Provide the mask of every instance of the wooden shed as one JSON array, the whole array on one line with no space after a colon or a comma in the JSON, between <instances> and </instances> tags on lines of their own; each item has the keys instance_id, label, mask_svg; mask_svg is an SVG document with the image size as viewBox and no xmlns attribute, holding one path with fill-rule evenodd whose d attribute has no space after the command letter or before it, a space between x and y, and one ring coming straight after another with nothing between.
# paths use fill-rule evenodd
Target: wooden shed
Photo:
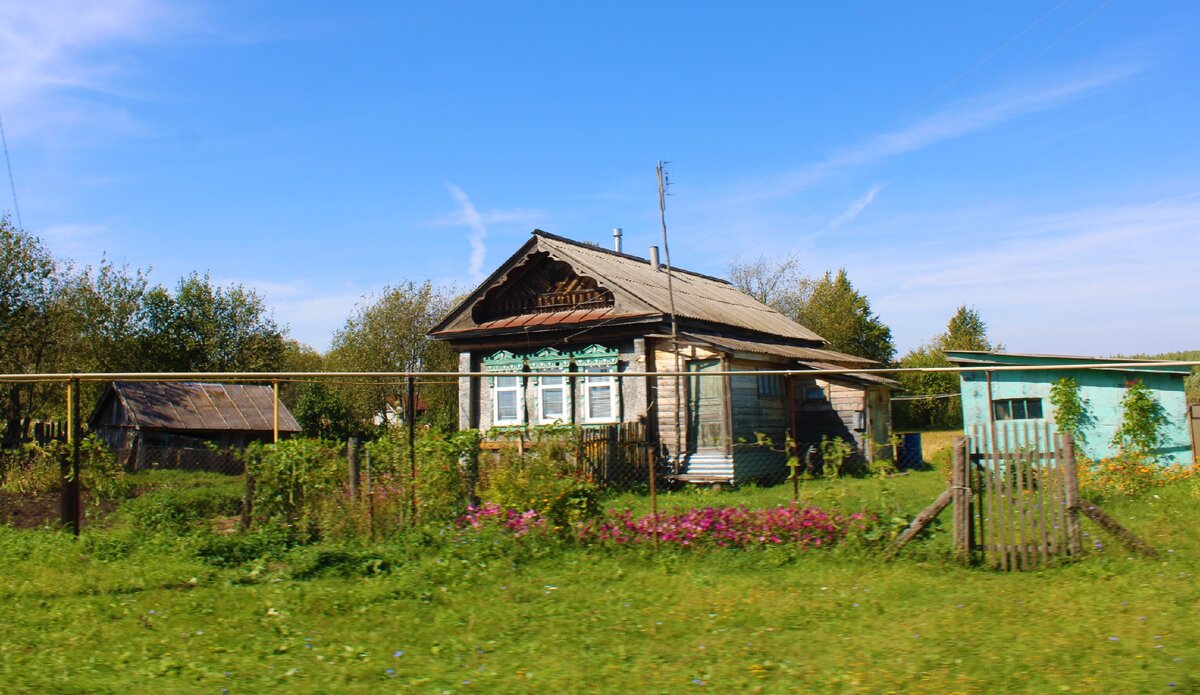
<instances>
[{"instance_id":1,"label":"wooden shed","mask_svg":"<svg viewBox=\"0 0 1200 695\"><path fill-rule=\"evenodd\" d=\"M429 334L450 343L460 354L459 371L529 374L460 379L459 418L463 428L516 428L568 422L587 428L630 423L654 444L679 478L703 483L778 479L787 473L782 446L788 432L801 441L818 442L822 436L844 438L867 457L887 455L892 380L866 375L785 379L759 371L875 367L873 361L828 350L822 337L718 278L673 267L669 275L653 247L648 259L534 230L531 238L446 316ZM687 377L618 377L627 372L682 371ZM703 376L707 372L744 371L745 376ZM756 444L759 433L772 439L773 448ZM541 374L568 371L567 377Z\"/></svg>"},{"instance_id":2,"label":"wooden shed","mask_svg":"<svg viewBox=\"0 0 1200 695\"><path fill-rule=\"evenodd\" d=\"M88 421L89 429L107 444L130 469L141 469L154 466L225 470L231 466L226 459L212 449L242 448L253 441L270 442L274 435L274 389L265 385L162 382L114 382L105 389ZM281 437L290 436L302 430L284 404L279 404L279 432Z\"/></svg>"}]
</instances>

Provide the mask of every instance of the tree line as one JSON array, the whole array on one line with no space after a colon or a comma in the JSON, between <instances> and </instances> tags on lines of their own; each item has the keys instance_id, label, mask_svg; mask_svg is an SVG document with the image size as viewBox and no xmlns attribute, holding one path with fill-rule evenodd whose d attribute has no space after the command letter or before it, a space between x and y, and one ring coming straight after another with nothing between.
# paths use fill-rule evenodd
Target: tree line
<instances>
[{"instance_id":1,"label":"tree line","mask_svg":"<svg viewBox=\"0 0 1200 695\"><path fill-rule=\"evenodd\" d=\"M80 268L53 255L40 239L16 227L8 216L0 218L0 352L0 373L278 371L440 371L456 369L456 359L447 345L427 339L425 333L451 306L455 296L430 284L409 282L386 288L375 300L356 309L335 336L330 350L323 354L288 337L288 327L277 322L260 294L239 284L218 285L209 274L189 273L170 286L151 283L150 270L119 266L107 260ZM367 433L387 399L403 398L402 384L316 384L301 382L281 385L281 397L307 432L337 437ZM13 448L28 439L34 420L61 420L65 415L63 384L0 384L0 415L3 419L3 448ZM449 424L454 416L454 404L443 387L422 394L427 419ZM98 397L102 385L89 385L81 398L85 412Z\"/></svg>"},{"instance_id":2,"label":"tree line","mask_svg":"<svg viewBox=\"0 0 1200 695\"><path fill-rule=\"evenodd\" d=\"M829 349L873 360L885 367L952 367L945 354L949 350L1001 350L1001 346L990 341L985 323L977 310L965 304L959 306L949 320L946 329L897 359L891 330L871 308L868 298L855 288L844 267L814 277L803 274L798 258L790 255L779 259L758 258L750 261L734 260L727 269L730 281L739 289L812 330L825 339ZM904 372L896 376L903 390L897 395L918 397L912 400L897 400L893 406L894 427L912 429L961 427L962 416L957 373L947 372Z\"/></svg>"}]
</instances>

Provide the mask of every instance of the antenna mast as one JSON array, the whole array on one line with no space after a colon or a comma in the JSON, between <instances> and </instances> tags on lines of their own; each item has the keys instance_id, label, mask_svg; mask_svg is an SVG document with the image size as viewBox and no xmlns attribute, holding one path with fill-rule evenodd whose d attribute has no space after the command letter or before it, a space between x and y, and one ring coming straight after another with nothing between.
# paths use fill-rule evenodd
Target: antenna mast
<instances>
[{"instance_id":1,"label":"antenna mast","mask_svg":"<svg viewBox=\"0 0 1200 695\"><path fill-rule=\"evenodd\" d=\"M15 187L15 181L13 177L11 163L5 134L2 119L0 119L0 142L3 146L3 150L6 163L7 171L10 181L10 186L12 194L14 210L17 221L18 229L23 229L23 224L17 199L17 193Z\"/></svg>"},{"instance_id":2,"label":"antenna mast","mask_svg":"<svg viewBox=\"0 0 1200 695\"><path fill-rule=\"evenodd\" d=\"M657 165L658 188L660 208L660 217L663 239L663 249L667 275L671 328L672 349L674 354L675 388L674 398L675 410L674 418L675 438L674 460L675 472L679 474L679 467L683 457L682 448L682 409L681 378L678 374L681 370L681 360L678 336L678 328L673 291L672 271L665 218L665 204L666 190L669 185L669 178L665 171L664 162L660 160Z\"/></svg>"}]
</instances>

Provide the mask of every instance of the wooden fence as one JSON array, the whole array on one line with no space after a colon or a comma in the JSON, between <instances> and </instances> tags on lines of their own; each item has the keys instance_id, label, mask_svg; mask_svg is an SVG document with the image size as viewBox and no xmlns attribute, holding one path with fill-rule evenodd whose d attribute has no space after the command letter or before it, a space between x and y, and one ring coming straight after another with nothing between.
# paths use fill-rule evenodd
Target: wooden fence
<instances>
[{"instance_id":1,"label":"wooden fence","mask_svg":"<svg viewBox=\"0 0 1200 695\"><path fill-rule=\"evenodd\" d=\"M953 490L955 494L955 543L960 552L1003 570L1028 570L1045 566L1058 558L1081 554L1079 514L1080 504L1073 443L1069 434L1055 434L1046 422L987 427L976 427L956 444Z\"/></svg>"},{"instance_id":2,"label":"wooden fence","mask_svg":"<svg viewBox=\"0 0 1200 695\"><path fill-rule=\"evenodd\" d=\"M621 486L649 480L649 473L656 464L658 456L657 444L648 440L646 426L638 421L591 428L582 428L579 432L576 457L580 473L599 484L609 486Z\"/></svg>"}]
</instances>

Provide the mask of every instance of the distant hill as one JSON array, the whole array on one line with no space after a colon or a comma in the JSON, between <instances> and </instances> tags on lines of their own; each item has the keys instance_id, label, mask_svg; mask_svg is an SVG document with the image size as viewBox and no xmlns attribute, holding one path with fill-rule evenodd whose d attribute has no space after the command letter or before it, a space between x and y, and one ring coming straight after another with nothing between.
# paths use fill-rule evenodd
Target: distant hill
<instances>
[{"instance_id":1,"label":"distant hill","mask_svg":"<svg viewBox=\"0 0 1200 695\"><path fill-rule=\"evenodd\" d=\"M1123 355L1118 357L1126 357L1134 359L1153 359L1187 361L1200 361L1200 350L1192 350L1155 354ZM1200 403L1200 367L1193 367L1191 376L1186 379L1185 386L1187 397L1189 403Z\"/></svg>"}]
</instances>

